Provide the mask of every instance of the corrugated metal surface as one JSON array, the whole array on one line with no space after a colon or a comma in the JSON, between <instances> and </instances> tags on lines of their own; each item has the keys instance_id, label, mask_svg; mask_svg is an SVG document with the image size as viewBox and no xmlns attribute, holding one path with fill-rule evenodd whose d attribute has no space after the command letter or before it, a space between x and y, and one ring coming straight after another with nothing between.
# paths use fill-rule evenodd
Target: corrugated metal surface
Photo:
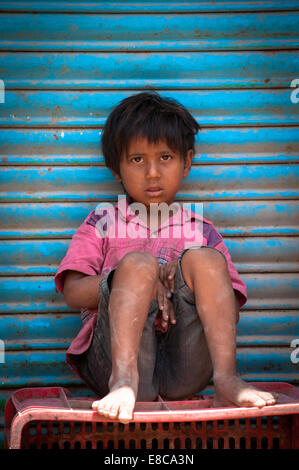
<instances>
[{"instance_id":1,"label":"corrugated metal surface","mask_svg":"<svg viewBox=\"0 0 299 470\"><path fill-rule=\"evenodd\" d=\"M5 103L0 104L0 300L0 339L5 340L5 364L0 364L2 409L12 387L59 384L68 386L78 393L86 393L81 383L65 364L65 349L81 326L78 314L65 306L62 296L55 291L53 276L75 230L100 200L115 201L121 189L104 166L99 146L102 126L111 108L122 98L150 86L178 99L195 115L202 127L197 140L197 153L191 173L178 195L178 201L203 200L205 213L222 233L235 263L248 287L249 298L238 326L238 363L240 375L250 380L283 380L297 384L299 366L291 361L291 340L299 337L298 274L298 205L299 105L291 101L291 81L299 76L298 58L299 38L299 1L213 2L66 2L62 1L0 2L0 77L5 83Z\"/></svg>"}]
</instances>

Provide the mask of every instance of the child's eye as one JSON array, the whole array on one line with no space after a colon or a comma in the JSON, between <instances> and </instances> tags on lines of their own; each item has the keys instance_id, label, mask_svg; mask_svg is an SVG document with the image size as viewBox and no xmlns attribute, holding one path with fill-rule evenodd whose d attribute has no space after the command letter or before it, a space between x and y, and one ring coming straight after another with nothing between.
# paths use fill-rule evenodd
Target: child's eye
<instances>
[{"instance_id":1,"label":"child's eye","mask_svg":"<svg viewBox=\"0 0 299 470\"><path fill-rule=\"evenodd\" d=\"M165 154L164 156L163 154L161 158L165 161L166 161L170 158L172 158L172 156L168 154ZM164 158L165 156L166 158L167 159Z\"/></svg>"},{"instance_id":2,"label":"child's eye","mask_svg":"<svg viewBox=\"0 0 299 470\"><path fill-rule=\"evenodd\" d=\"M136 160L136 159L140 159L143 157L134 157L130 160L132 161L136 161L134 162L139 163L140 161L141 160L137 161Z\"/></svg>"}]
</instances>

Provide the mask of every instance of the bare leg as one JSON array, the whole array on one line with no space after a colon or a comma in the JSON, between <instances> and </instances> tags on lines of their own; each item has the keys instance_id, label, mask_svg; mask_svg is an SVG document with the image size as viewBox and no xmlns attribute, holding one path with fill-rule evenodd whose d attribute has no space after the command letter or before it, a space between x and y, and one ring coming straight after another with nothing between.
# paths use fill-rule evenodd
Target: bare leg
<instances>
[{"instance_id":1,"label":"bare leg","mask_svg":"<svg viewBox=\"0 0 299 470\"><path fill-rule=\"evenodd\" d=\"M196 307L204 329L213 366L213 377L215 389L214 406L227 406L231 405L244 406L256 406L261 407L275 403L275 399L272 394L261 391L246 383L237 376L236 365L236 300L225 260L222 254L213 249L206 248L204 249L190 249L182 257L181 264L183 275L186 283L195 295Z\"/></svg>"},{"instance_id":2,"label":"bare leg","mask_svg":"<svg viewBox=\"0 0 299 470\"><path fill-rule=\"evenodd\" d=\"M159 273L157 260L152 255L144 253L132 252L123 257L114 274L113 278L109 304L109 316L111 335L112 373L109 382L110 393L100 400L93 402L92 407L101 414L112 419L118 418L122 422L131 421L136 400L139 379L137 365L140 341L151 301L156 297L157 282Z\"/></svg>"}]
</instances>

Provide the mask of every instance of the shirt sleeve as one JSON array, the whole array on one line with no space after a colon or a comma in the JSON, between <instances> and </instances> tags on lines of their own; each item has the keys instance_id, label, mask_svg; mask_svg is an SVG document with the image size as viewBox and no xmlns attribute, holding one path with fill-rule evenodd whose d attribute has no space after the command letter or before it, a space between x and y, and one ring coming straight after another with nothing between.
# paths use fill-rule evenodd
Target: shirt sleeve
<instances>
[{"instance_id":1,"label":"shirt sleeve","mask_svg":"<svg viewBox=\"0 0 299 470\"><path fill-rule=\"evenodd\" d=\"M222 237L212 223L206 224L204 221L204 231L207 241L207 246L213 247L223 253L226 259L229 273L231 278L233 288L237 294L240 305L240 308L246 303L247 299L247 290L246 285L241 279L237 270L232 262L230 254L224 242Z\"/></svg>"},{"instance_id":2,"label":"shirt sleeve","mask_svg":"<svg viewBox=\"0 0 299 470\"><path fill-rule=\"evenodd\" d=\"M63 294L64 281L66 272L68 270L78 271L87 275L96 275L101 274L102 267L104 259L103 252L103 239L97 235L95 227L98 217L96 216L95 211L92 211L76 231L72 238L65 256L61 262L58 270L55 275L54 280L55 285L58 291Z\"/></svg>"}]
</instances>

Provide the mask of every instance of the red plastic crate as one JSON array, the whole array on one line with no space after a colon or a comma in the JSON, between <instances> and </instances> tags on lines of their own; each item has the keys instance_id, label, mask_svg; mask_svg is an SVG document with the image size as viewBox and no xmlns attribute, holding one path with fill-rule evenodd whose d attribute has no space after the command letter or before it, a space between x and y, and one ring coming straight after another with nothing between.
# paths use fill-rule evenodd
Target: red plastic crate
<instances>
[{"instance_id":1,"label":"red plastic crate","mask_svg":"<svg viewBox=\"0 0 299 470\"><path fill-rule=\"evenodd\" d=\"M279 448L284 449L299 448L299 390L287 383L257 383L260 389L277 393L277 404L261 408L245 408L235 407L215 408L211 407L211 397L204 396L199 399L187 401L178 401L136 402L132 423L125 424L102 417L90 407L94 398L73 398L67 389L59 387L27 388L18 390L11 395L5 407L5 448L64 449L82 448L99 449L220 449L248 449Z\"/></svg>"}]
</instances>

